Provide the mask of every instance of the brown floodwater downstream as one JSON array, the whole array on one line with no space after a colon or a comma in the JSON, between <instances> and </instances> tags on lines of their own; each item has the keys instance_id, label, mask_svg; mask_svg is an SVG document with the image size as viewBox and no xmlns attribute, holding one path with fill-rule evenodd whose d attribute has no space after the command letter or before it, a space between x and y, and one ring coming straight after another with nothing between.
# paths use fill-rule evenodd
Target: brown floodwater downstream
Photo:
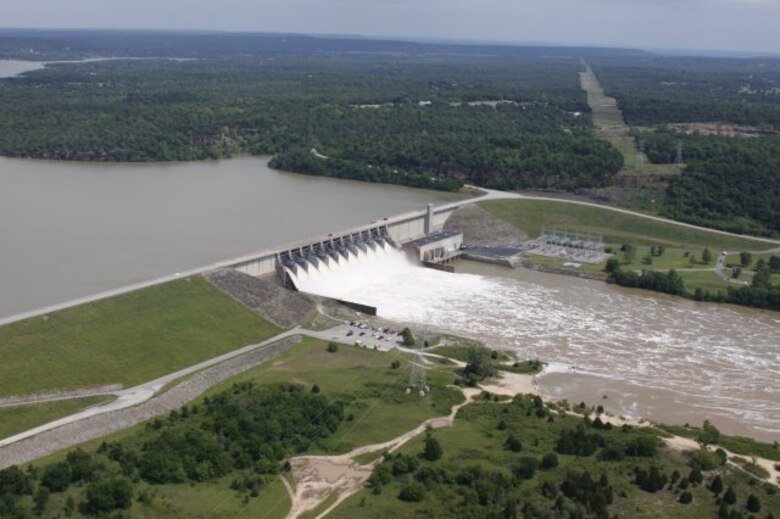
<instances>
[{"instance_id":1,"label":"brown floodwater downstream","mask_svg":"<svg viewBox=\"0 0 780 519\"><path fill-rule=\"evenodd\" d=\"M496 346L515 350L520 358L538 358L552 363L538 380L540 389L548 397L603 406L616 415L677 424L699 424L709 418L727 433L748 435L770 441L780 440L780 314L730 305L703 303L587 280L520 269L515 270L464 262L459 265L458 272L490 276L511 303L494 309L483 322L473 327L474 336Z\"/></svg>"},{"instance_id":2,"label":"brown floodwater downstream","mask_svg":"<svg viewBox=\"0 0 780 519\"><path fill-rule=\"evenodd\" d=\"M780 313L709 303L699 303L666 295L608 285L603 282L462 261L451 274L415 266L399 253L303 276L298 281L304 290L375 306L381 317L480 340L490 347L513 350L519 359L539 359L549 364L537 380L543 395L576 403L600 404L616 415L659 422L699 424L709 418L726 433L747 435L771 441L780 440Z\"/></svg>"}]
</instances>

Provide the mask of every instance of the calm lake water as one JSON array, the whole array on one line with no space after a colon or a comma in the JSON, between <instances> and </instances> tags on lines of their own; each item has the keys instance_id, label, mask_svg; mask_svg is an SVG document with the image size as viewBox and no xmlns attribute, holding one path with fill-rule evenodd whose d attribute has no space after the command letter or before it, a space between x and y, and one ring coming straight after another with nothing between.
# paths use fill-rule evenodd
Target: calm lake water
<instances>
[{"instance_id":1,"label":"calm lake water","mask_svg":"<svg viewBox=\"0 0 780 519\"><path fill-rule=\"evenodd\" d=\"M0 317L200 266L362 224L384 217L423 207L427 204L452 200L452 194L283 173L267 168L267 158L242 157L229 160L187 163L123 164L79 163L0 158Z\"/></svg>"}]
</instances>

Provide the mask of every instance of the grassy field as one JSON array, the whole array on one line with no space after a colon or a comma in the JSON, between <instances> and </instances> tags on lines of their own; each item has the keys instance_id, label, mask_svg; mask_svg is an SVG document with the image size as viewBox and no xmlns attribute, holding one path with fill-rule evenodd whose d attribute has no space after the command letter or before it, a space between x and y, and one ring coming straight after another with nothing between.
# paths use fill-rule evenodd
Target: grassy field
<instances>
[{"instance_id":1,"label":"grassy field","mask_svg":"<svg viewBox=\"0 0 780 519\"><path fill-rule=\"evenodd\" d=\"M195 485L181 484L149 485L141 482L135 489L137 495L129 509L114 517L125 517L144 518L167 517L207 519L220 519L226 517L242 517L262 519L284 519L292 503L283 484L276 476L268 476L258 496L247 500L238 497L237 493L229 488L231 477L227 477ZM40 517L49 518L61 517L68 498L71 497L78 502L78 498L83 492L83 487L73 486L65 492L51 494L47 509L56 513L45 513ZM145 502L140 502L137 498L142 495ZM27 496L22 502L32 501ZM76 512L75 517L85 517Z\"/></svg>"},{"instance_id":2,"label":"grassy field","mask_svg":"<svg viewBox=\"0 0 780 519\"><path fill-rule=\"evenodd\" d=\"M738 285L732 284L722 280L712 271L679 271L680 276L683 278L686 289L691 293L697 288L713 293L722 292L726 293L727 287L738 288Z\"/></svg>"},{"instance_id":3,"label":"grassy field","mask_svg":"<svg viewBox=\"0 0 780 519\"><path fill-rule=\"evenodd\" d=\"M562 258L533 254L524 254L523 257L530 260L535 264L558 269L568 270L574 272L581 271L593 274L602 274L606 277L604 270L605 262L591 263L578 262L567 258ZM579 263L580 267L567 266L564 264L570 262Z\"/></svg>"},{"instance_id":4,"label":"grassy field","mask_svg":"<svg viewBox=\"0 0 780 519\"><path fill-rule=\"evenodd\" d=\"M385 353L343 345L335 353L327 352L325 342L306 338L302 343L267 364L256 367L212 389L198 401L229 388L235 383L251 381L256 384L291 382L319 386L322 393L345 404L346 413L354 415L333 436L308 452L343 452L356 446L384 441L416 427L426 418L447 414L452 404L462 401L461 394L444 387L454 379L452 369L443 367L428 370L432 396L404 395L408 375L407 355L397 352ZM511 478L511 466L525 456L538 458L554 450L559 433L582 422L581 417L556 415L553 420L531 414L533 403L529 397L510 405L483 400L462 409L453 428L438 429L433 433L443 448L444 457L435 463L423 462L452 472L476 465L487 471L498 471ZM628 457L619 462L601 460L596 456L558 455L560 466L550 470L537 470L534 479L516 483L513 488L520 492L521 502L551 508L554 501L540 495L540 486L547 481L558 488L567 471L586 469L597 477L605 473L614 489L615 501L609 512L620 516L675 517L712 517L717 509L712 494L704 485L692 487L693 505L677 504L678 493L667 488L652 495L631 484L634 467L656 466L669 475L675 468L685 475L689 472L688 459L675 451L663 450L653 458ZM130 517L254 517L274 519L285 517L291 503L278 476L268 476L256 498L230 489L232 475L204 483L150 485L141 481L136 484L132 508L127 512ZM397 498L404 480L401 476L387 485L378 495L366 488L340 505L330 517L346 518L455 517L461 505L475 497L467 491L461 492L451 478L446 485L437 484L420 503L403 502ZM734 486L741 504L750 492L759 496L766 511L780 506L780 494L766 492L766 485L751 484L749 476L724 467L719 469L728 485ZM68 497L82 501L84 486L73 485L65 493L52 494L45 518L61 512ZM624 443L630 438L655 436L661 432L650 429L636 429L626 432L616 429L597 431L609 442ZM144 426L140 426L81 446L88 452L95 450L102 441L126 438ZM423 450L423 437L417 437L400 450L407 455L416 456ZM522 452L510 452L503 444L510 433L522 440ZM455 346L438 348L456 358L464 357L464 349ZM61 458L63 452L35 464L36 468ZM392 369L390 365L395 360L402 361L401 369ZM375 458L375 453L360 457L365 461ZM714 473L705 473L705 479L713 477ZM773 448L761 443L761 449ZM323 510L332 498L318 509Z\"/></svg>"},{"instance_id":5,"label":"grassy field","mask_svg":"<svg viewBox=\"0 0 780 519\"><path fill-rule=\"evenodd\" d=\"M751 269L755 268L757 262L762 259L767 263L772 256L780 256L780 252L770 252L768 253L756 253L752 254L751 262L749 264L746 268ZM739 252L733 254L727 254L725 261L726 265L740 266L741 264L739 253Z\"/></svg>"},{"instance_id":6,"label":"grassy field","mask_svg":"<svg viewBox=\"0 0 780 519\"><path fill-rule=\"evenodd\" d=\"M447 368L428 371L428 383L432 390L428 396L421 398L417 395L406 395L405 390L408 384L410 371L408 355L396 352L384 353L368 349L342 345L336 353L328 353L324 342L307 338L299 345L284 354L271 363L258 366L212 389L206 396L226 389L235 382L252 381L257 384L292 381L310 386L317 384L322 393L346 404L345 413L353 418L345 421L337 432L323 442L312 453L340 453L347 452L359 446L386 441L414 428L428 418L447 415L452 406L464 400L459 391L446 387L455 377ZM396 360L401 362L400 369L391 369L391 363Z\"/></svg>"},{"instance_id":7,"label":"grassy field","mask_svg":"<svg viewBox=\"0 0 780 519\"><path fill-rule=\"evenodd\" d=\"M650 256L650 247L644 246L638 246L635 252L634 261L630 263L624 263L624 268L629 270L654 269L660 270L677 269L704 269L714 267L715 263L714 259L707 263L702 262L701 255L703 249L683 250L666 250L661 256ZM645 263L644 258L649 256L651 260L650 264ZM619 256L621 260L625 261L625 255L621 253ZM694 258L695 263L691 263L691 254Z\"/></svg>"},{"instance_id":8,"label":"grassy field","mask_svg":"<svg viewBox=\"0 0 780 519\"><path fill-rule=\"evenodd\" d=\"M453 428L436 430L432 435L442 444L443 458L435 463L422 461L423 465L447 470L451 475L471 466L478 466L487 471L497 471L511 479L511 465L525 455L540 459L542 455L554 451L559 432L582 422L582 418L557 416L554 421L504 412L505 404L483 402L465 408L459 414ZM610 507L610 516L631 517L651 517L708 518L716 516L717 508L713 494L704 485L692 486L693 502L689 505L678 504L679 492L665 488L655 493L646 492L632 484L634 468L655 466L668 475L677 469L683 476L689 473L688 459L675 451L662 449L653 458L627 457L622 461L602 461L596 456L578 456L558 454L559 466L551 470L537 470L532 479L515 483L512 488L519 493L521 506L527 503L550 511L553 507L556 496L545 498L539 490L546 481L557 488L567 472L588 470L596 480L605 473L614 489L614 502ZM385 486L378 495L370 489L361 490L338 507L330 517L341 519L363 517L394 519L398 517L456 517L463 506L478 500L471 487L450 480L447 484L438 483L430 486L421 502L404 502L398 498L404 480L401 476ZM757 494L763 503L762 512L780 508L780 493L770 490L768 485L754 485L748 476L723 466L719 470L727 485L733 486L739 500L734 509L742 509L749 493ZM620 442L632 437L652 435L652 431L635 429L627 433L617 429L601 432L608 442ZM423 450L423 437L417 437L400 450L407 455L416 456ZM507 450L503 443L510 433L522 440L522 450L517 453ZM504 431L496 425L502 421L509 422ZM705 481L715 476L715 471L705 474Z\"/></svg>"},{"instance_id":9,"label":"grassy field","mask_svg":"<svg viewBox=\"0 0 780 519\"><path fill-rule=\"evenodd\" d=\"M112 400L114 396L95 396L58 401L7 407L0 407L0 439L6 438L27 430L47 423L69 415L91 406Z\"/></svg>"},{"instance_id":10,"label":"grassy field","mask_svg":"<svg viewBox=\"0 0 780 519\"><path fill-rule=\"evenodd\" d=\"M0 395L20 394L61 390L118 383L129 386L135 385L243 346L258 342L275 334L280 330L213 287L200 277L193 277L81 306L0 327Z\"/></svg>"},{"instance_id":11,"label":"grassy field","mask_svg":"<svg viewBox=\"0 0 780 519\"><path fill-rule=\"evenodd\" d=\"M543 229L557 228L603 235L605 242L617 244L629 243L636 245L663 245L668 248L701 249L708 246L714 254L722 250L763 250L772 248L772 244L745 238L729 236L621 213L602 208L547 200L494 200L479 204L494 215L505 220L530 236L539 236Z\"/></svg>"}]
</instances>

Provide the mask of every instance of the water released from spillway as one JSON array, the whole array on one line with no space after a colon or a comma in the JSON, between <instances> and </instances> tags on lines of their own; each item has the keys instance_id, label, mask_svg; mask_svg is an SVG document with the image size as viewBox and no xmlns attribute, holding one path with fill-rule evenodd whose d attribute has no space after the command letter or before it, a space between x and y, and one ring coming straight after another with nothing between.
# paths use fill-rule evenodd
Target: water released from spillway
<instances>
[{"instance_id":1,"label":"water released from spillway","mask_svg":"<svg viewBox=\"0 0 780 519\"><path fill-rule=\"evenodd\" d=\"M400 251L386 247L372 258L367 254L309 271L296 279L299 290L374 306L383 318L478 339L490 346L515 350L519 359L536 358L552 363L538 381L546 396L600 404L616 414L672 423L700 423L709 417L725 431L772 440L780 439L780 319L776 313L692 301L607 285L602 282L464 262L459 263L457 275L416 266Z\"/></svg>"}]
</instances>

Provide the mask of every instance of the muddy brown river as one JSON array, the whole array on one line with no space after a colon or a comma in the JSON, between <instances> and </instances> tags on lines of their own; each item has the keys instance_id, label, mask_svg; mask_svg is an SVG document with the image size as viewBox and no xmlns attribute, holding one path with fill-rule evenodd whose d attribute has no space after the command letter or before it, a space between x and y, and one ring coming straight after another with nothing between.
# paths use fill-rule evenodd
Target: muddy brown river
<instances>
[{"instance_id":1,"label":"muddy brown river","mask_svg":"<svg viewBox=\"0 0 780 519\"><path fill-rule=\"evenodd\" d=\"M463 261L456 264L456 275L411 265L403 254L389 254L371 262L359 262L321 276L316 272L299 279L303 289L377 307L380 317L477 339L492 347L514 351L519 359L540 359L550 364L538 380L541 391L548 397L603 406L615 415L678 424L699 424L709 418L725 432L752 436L772 441L780 439L780 314L728 305L701 303L645 291L627 289L595 281Z\"/></svg>"}]
</instances>

